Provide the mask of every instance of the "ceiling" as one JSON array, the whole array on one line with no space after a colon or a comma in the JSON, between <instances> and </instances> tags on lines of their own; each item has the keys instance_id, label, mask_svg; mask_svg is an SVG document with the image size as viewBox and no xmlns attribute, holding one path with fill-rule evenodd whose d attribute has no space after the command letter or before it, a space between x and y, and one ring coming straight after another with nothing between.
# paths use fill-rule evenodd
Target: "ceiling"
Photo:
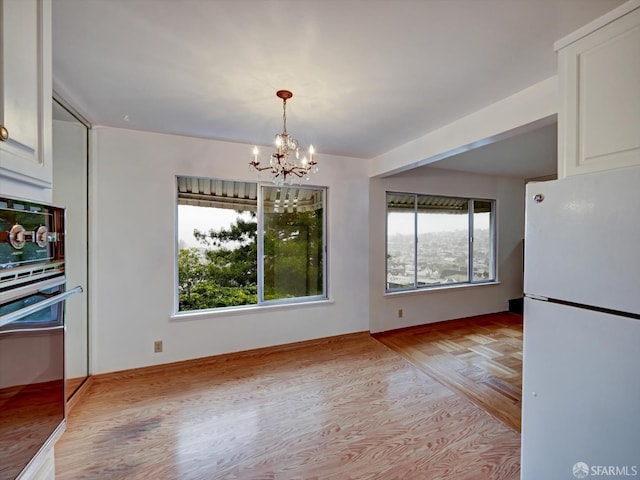
<instances>
[{"instance_id":1,"label":"ceiling","mask_svg":"<svg viewBox=\"0 0 640 480\"><path fill-rule=\"evenodd\" d=\"M537 179L541 177L554 177L557 173L557 123L553 123L535 129L449 157L437 162L413 170L412 174L418 174L420 170L431 168L439 168L488 175L495 175L527 179Z\"/></svg>"},{"instance_id":2,"label":"ceiling","mask_svg":"<svg viewBox=\"0 0 640 480\"><path fill-rule=\"evenodd\" d=\"M556 74L556 59L552 43L624 2L621 0L54 0L53 5L53 63L54 89L93 124L265 145L282 129L282 103L275 95L276 89L291 89L295 95L287 104L287 128L304 146L312 142L319 153L370 159ZM552 152L555 156L555 134L547 125L545 132L532 132L439 162L439 166L488 174L502 167L495 157L511 157L509 176L538 176L547 174L528 167L549 150L540 147L540 142L553 142ZM522 161L513 161L514 152L521 152Z\"/></svg>"}]
</instances>

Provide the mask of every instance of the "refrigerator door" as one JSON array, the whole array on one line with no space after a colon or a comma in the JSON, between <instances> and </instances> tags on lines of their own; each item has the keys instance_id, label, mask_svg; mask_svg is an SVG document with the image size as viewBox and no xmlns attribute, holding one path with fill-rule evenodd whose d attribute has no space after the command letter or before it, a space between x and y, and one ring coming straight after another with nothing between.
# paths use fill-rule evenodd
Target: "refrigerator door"
<instances>
[{"instance_id":1,"label":"refrigerator door","mask_svg":"<svg viewBox=\"0 0 640 480\"><path fill-rule=\"evenodd\" d=\"M526 294L551 298L640 315L640 296L637 289L640 284L640 166L594 174L586 174L548 182L531 183L526 186L525 275L524 290Z\"/></svg>"},{"instance_id":2,"label":"refrigerator door","mask_svg":"<svg viewBox=\"0 0 640 480\"><path fill-rule=\"evenodd\" d=\"M640 475L640 320L633 319L525 298L524 331L522 448L521 480L583 478L584 464L588 467L588 475L605 471Z\"/></svg>"}]
</instances>

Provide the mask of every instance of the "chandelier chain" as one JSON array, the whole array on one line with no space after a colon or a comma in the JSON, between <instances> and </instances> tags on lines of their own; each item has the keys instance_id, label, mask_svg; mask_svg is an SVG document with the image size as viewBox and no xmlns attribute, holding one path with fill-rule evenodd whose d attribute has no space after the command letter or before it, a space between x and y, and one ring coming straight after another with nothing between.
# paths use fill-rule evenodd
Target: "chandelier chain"
<instances>
[{"instance_id":1,"label":"chandelier chain","mask_svg":"<svg viewBox=\"0 0 640 480\"><path fill-rule=\"evenodd\" d=\"M283 99L283 133L286 134L287 134L286 123L286 104L287 100L285 99Z\"/></svg>"}]
</instances>

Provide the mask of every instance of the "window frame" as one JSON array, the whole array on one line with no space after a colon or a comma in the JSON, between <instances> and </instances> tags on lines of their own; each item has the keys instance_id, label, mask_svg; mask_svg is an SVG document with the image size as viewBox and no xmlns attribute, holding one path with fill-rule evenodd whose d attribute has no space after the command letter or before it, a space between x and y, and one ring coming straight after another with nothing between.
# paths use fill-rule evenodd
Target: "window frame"
<instances>
[{"instance_id":1,"label":"window frame","mask_svg":"<svg viewBox=\"0 0 640 480\"><path fill-rule=\"evenodd\" d=\"M419 193L411 192L385 191L385 294L391 294L424 290L425 291L452 288L457 288L464 286L494 284L498 283L497 256L497 200L495 199ZM467 202L467 252L468 258L467 273L468 281L422 285L418 284L419 239L418 228L418 216L419 212L418 197L426 197L462 200ZM389 288L388 284L389 268L389 195L414 197L413 208L413 285L395 288ZM490 229L490 267L491 277L486 279L474 280L474 224L475 202L487 202L491 205L489 225Z\"/></svg>"},{"instance_id":2,"label":"window frame","mask_svg":"<svg viewBox=\"0 0 640 480\"><path fill-rule=\"evenodd\" d=\"M301 297L297 297L267 300L264 299L264 262L265 258L264 249L264 218L263 195L263 189L268 187L277 188L296 188L296 185L289 185L277 186L271 183L263 182L256 182L258 186L258 210L257 214L258 226L257 237L256 241L258 242L257 249L258 301L257 306L262 306L315 302L328 299L327 286L327 237L327 187L313 186L304 185L306 186L297 185L298 188L321 191L322 195L323 220L322 225L323 230L322 240L323 244L322 249L323 256L322 267L322 282L323 294L319 295L309 295Z\"/></svg>"},{"instance_id":3,"label":"window frame","mask_svg":"<svg viewBox=\"0 0 640 480\"><path fill-rule=\"evenodd\" d=\"M175 264L174 287L174 317L205 314L215 314L216 312L250 310L262 307L270 307L286 305L305 304L329 300L328 289L328 210L327 206L328 196L328 187L313 185L287 185L277 186L268 182L218 178L193 175L176 175L174 180L175 192L174 200L175 204L175 251L174 258ZM180 223L179 206L180 195L179 182L181 178L188 178L198 180L234 182L256 185L256 223L257 227L256 238L256 248L257 302L249 304L189 310L180 310L179 277L179 267L178 263L180 247L179 227ZM316 190L322 192L322 294L268 300L264 300L264 191L266 187L289 189L295 189Z\"/></svg>"}]
</instances>

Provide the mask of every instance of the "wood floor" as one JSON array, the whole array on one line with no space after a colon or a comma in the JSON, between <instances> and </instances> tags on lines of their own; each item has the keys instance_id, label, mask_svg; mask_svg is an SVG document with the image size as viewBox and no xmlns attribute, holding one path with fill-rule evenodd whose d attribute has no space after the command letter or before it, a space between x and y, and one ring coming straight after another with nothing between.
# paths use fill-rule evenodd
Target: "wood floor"
<instances>
[{"instance_id":1,"label":"wood floor","mask_svg":"<svg viewBox=\"0 0 640 480\"><path fill-rule=\"evenodd\" d=\"M473 402L517 431L521 429L522 351L523 327L522 316L512 313L503 313L475 317L405 329L374 335L376 339L393 349L427 374Z\"/></svg>"},{"instance_id":2,"label":"wood floor","mask_svg":"<svg viewBox=\"0 0 640 480\"><path fill-rule=\"evenodd\" d=\"M249 356L227 356L208 364L153 372L140 376L125 376L107 381L95 379L87 396L70 412L67 431L56 446L56 479L115 479L203 480L220 479L324 479L514 480L519 478L520 435L458 393L446 387L367 334L357 334L291 350L262 352Z\"/></svg>"}]
</instances>

